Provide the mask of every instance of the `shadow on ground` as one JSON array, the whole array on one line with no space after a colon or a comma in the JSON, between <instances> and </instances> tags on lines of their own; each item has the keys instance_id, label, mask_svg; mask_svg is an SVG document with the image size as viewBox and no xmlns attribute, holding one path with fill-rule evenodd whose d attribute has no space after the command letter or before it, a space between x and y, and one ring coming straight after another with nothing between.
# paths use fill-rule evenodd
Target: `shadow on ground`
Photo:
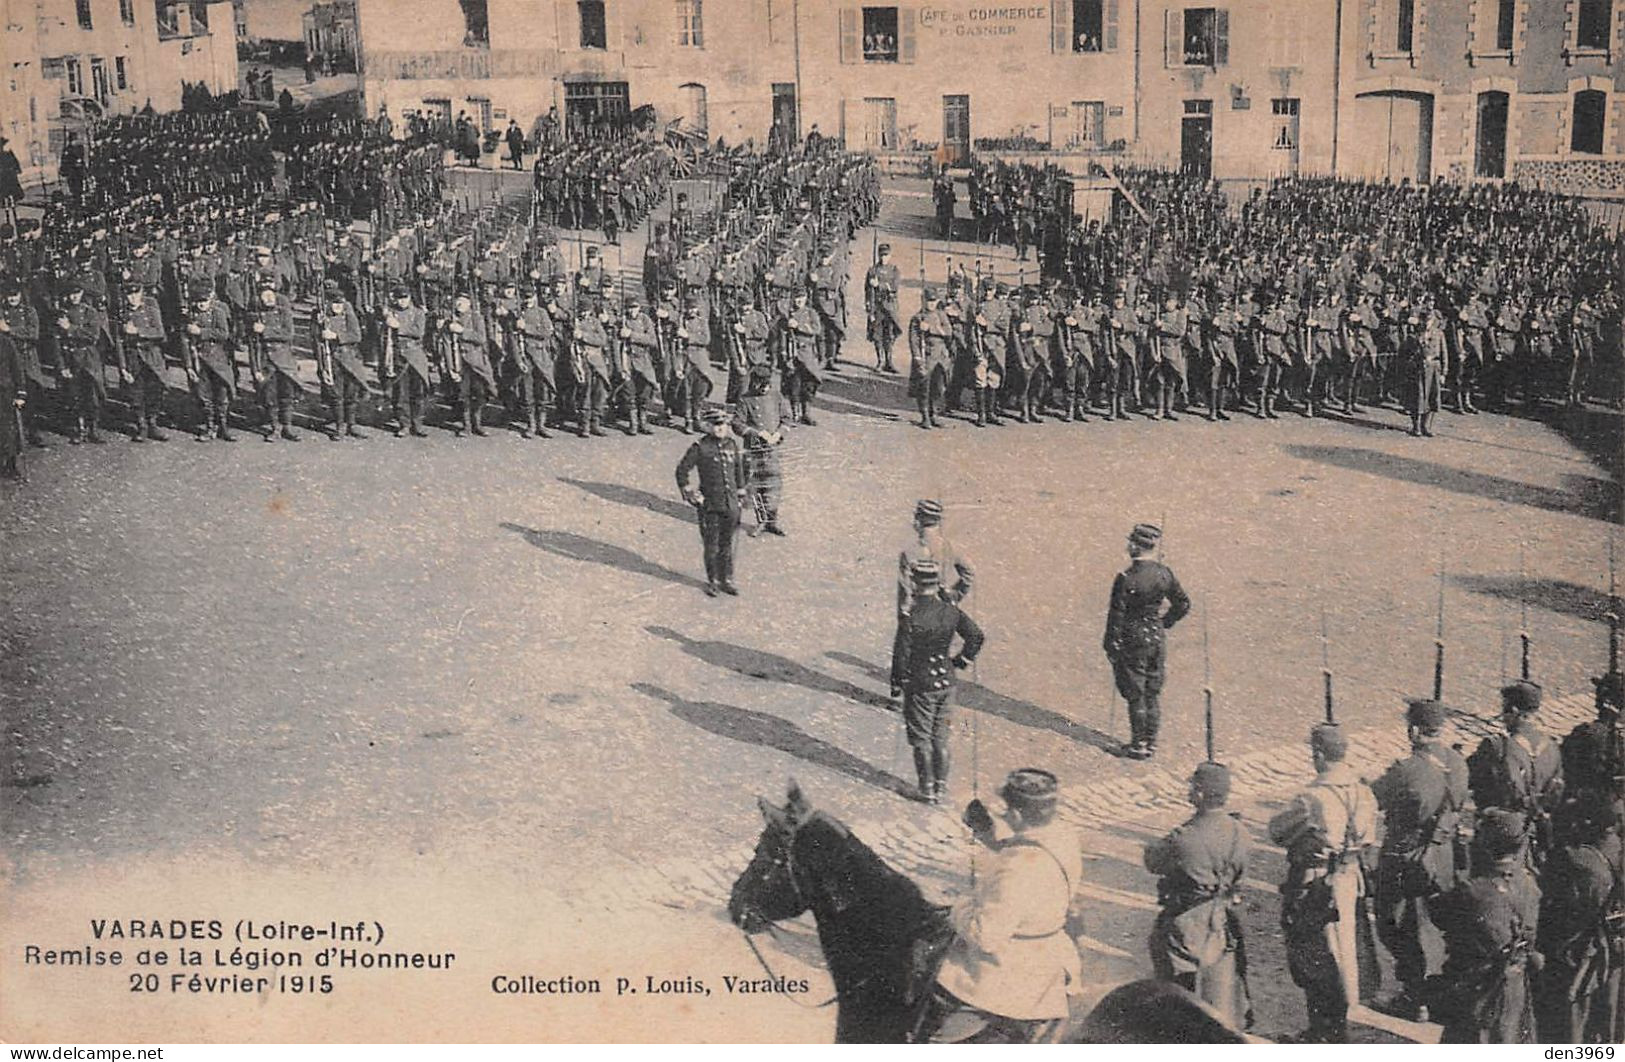
<instances>
[{"instance_id":1,"label":"shadow on ground","mask_svg":"<svg viewBox=\"0 0 1625 1062\"><path fill-rule=\"evenodd\" d=\"M559 481L610 502L648 511L691 525L697 522L694 509L678 501L636 488L619 484L579 480L567 477L559 477Z\"/></svg>"},{"instance_id":2,"label":"shadow on ground","mask_svg":"<svg viewBox=\"0 0 1625 1062\"><path fill-rule=\"evenodd\" d=\"M677 643L682 651L713 666L732 671L744 677L779 682L839 697L859 704L891 711L893 706L886 697L807 667L787 657L722 641L693 639L664 626L651 626L644 628L651 634Z\"/></svg>"},{"instance_id":3,"label":"shadow on ground","mask_svg":"<svg viewBox=\"0 0 1625 1062\"><path fill-rule=\"evenodd\" d=\"M607 566L633 574L650 577L690 588L704 590L704 584L692 577L657 564L628 549L566 531L533 529L504 521L500 526L504 529L521 535L528 543L551 554L573 560Z\"/></svg>"},{"instance_id":4,"label":"shadow on ground","mask_svg":"<svg viewBox=\"0 0 1625 1062\"><path fill-rule=\"evenodd\" d=\"M895 776L826 741L808 734L792 723L771 714L711 701L691 701L655 685L640 682L632 684L633 689L651 698L665 702L674 716L710 733L736 741L781 751L804 761L845 775L862 783L899 794L912 792L910 785Z\"/></svg>"},{"instance_id":5,"label":"shadow on ground","mask_svg":"<svg viewBox=\"0 0 1625 1062\"><path fill-rule=\"evenodd\" d=\"M1459 575L1450 577L1456 585L1471 592L1530 606L1585 620L1602 621L1608 612L1609 601L1606 593L1599 589L1555 579L1497 575Z\"/></svg>"}]
</instances>

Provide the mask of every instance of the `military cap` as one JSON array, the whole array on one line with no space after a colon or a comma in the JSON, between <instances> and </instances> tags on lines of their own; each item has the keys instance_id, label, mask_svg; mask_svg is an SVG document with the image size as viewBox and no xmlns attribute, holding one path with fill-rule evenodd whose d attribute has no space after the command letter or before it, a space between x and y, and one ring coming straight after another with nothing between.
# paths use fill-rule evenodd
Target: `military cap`
<instances>
[{"instance_id":1,"label":"military cap","mask_svg":"<svg viewBox=\"0 0 1625 1062\"><path fill-rule=\"evenodd\" d=\"M586 254L587 258L597 258L600 254L600 249L595 245L589 245L586 249Z\"/></svg>"},{"instance_id":2,"label":"military cap","mask_svg":"<svg viewBox=\"0 0 1625 1062\"><path fill-rule=\"evenodd\" d=\"M923 559L914 562L911 566L910 572L913 585L917 588L927 588L939 586L941 582L941 569L935 560Z\"/></svg>"},{"instance_id":3,"label":"military cap","mask_svg":"<svg viewBox=\"0 0 1625 1062\"><path fill-rule=\"evenodd\" d=\"M1005 297L1011 294L1011 288L1008 283L1001 281L996 283L995 288L995 294L999 297Z\"/></svg>"},{"instance_id":4,"label":"military cap","mask_svg":"<svg viewBox=\"0 0 1625 1062\"><path fill-rule=\"evenodd\" d=\"M1320 752L1327 761L1340 761L1346 756L1348 745L1348 737L1336 723L1321 723L1311 730L1310 743L1312 750Z\"/></svg>"},{"instance_id":5,"label":"military cap","mask_svg":"<svg viewBox=\"0 0 1625 1062\"><path fill-rule=\"evenodd\" d=\"M941 502L933 499L921 499L916 503L915 517L918 522L927 525L939 524L943 518L944 508Z\"/></svg>"},{"instance_id":6,"label":"military cap","mask_svg":"<svg viewBox=\"0 0 1625 1062\"><path fill-rule=\"evenodd\" d=\"M323 290L325 296L329 298L337 297L342 295L342 289L339 283L335 280L329 280L324 283Z\"/></svg>"},{"instance_id":7,"label":"military cap","mask_svg":"<svg viewBox=\"0 0 1625 1062\"><path fill-rule=\"evenodd\" d=\"M1193 773L1191 781L1194 788L1218 803L1228 800L1231 790L1232 781L1229 769L1224 765L1209 761L1198 764Z\"/></svg>"},{"instance_id":8,"label":"military cap","mask_svg":"<svg viewBox=\"0 0 1625 1062\"><path fill-rule=\"evenodd\" d=\"M708 425L727 423L731 420L726 409L719 407L712 407L702 411L701 420Z\"/></svg>"},{"instance_id":9,"label":"military cap","mask_svg":"<svg viewBox=\"0 0 1625 1062\"><path fill-rule=\"evenodd\" d=\"M404 298L408 298L411 294L410 289L403 285L396 285L391 291L391 298L398 300Z\"/></svg>"},{"instance_id":10,"label":"military cap","mask_svg":"<svg viewBox=\"0 0 1625 1062\"><path fill-rule=\"evenodd\" d=\"M999 790L999 795L1009 804L1016 807L1031 809L1053 808L1058 801L1059 791L1058 779L1054 774L1046 770L1035 768L1022 768L1010 772Z\"/></svg>"},{"instance_id":11,"label":"military cap","mask_svg":"<svg viewBox=\"0 0 1625 1062\"><path fill-rule=\"evenodd\" d=\"M890 253L892 250L892 246L888 243L882 243L878 245L878 253L883 254Z\"/></svg>"},{"instance_id":12,"label":"military cap","mask_svg":"<svg viewBox=\"0 0 1625 1062\"><path fill-rule=\"evenodd\" d=\"M1593 678L1599 708L1611 707L1616 713L1620 711L1625 700L1625 675L1616 670Z\"/></svg>"},{"instance_id":13,"label":"military cap","mask_svg":"<svg viewBox=\"0 0 1625 1062\"><path fill-rule=\"evenodd\" d=\"M1136 524L1129 534L1129 540L1132 544L1146 548L1155 548L1160 541L1162 533L1158 526L1147 523Z\"/></svg>"},{"instance_id":14,"label":"military cap","mask_svg":"<svg viewBox=\"0 0 1625 1062\"><path fill-rule=\"evenodd\" d=\"M923 297L925 301L940 301L941 297L941 291L935 287L928 287L923 289Z\"/></svg>"},{"instance_id":15,"label":"military cap","mask_svg":"<svg viewBox=\"0 0 1625 1062\"><path fill-rule=\"evenodd\" d=\"M1446 710L1443 704L1430 698L1410 698L1406 700L1407 707L1406 714L1407 724L1431 732L1437 731L1443 727L1446 716Z\"/></svg>"},{"instance_id":16,"label":"military cap","mask_svg":"<svg viewBox=\"0 0 1625 1062\"><path fill-rule=\"evenodd\" d=\"M685 306L693 308L698 308L701 304L701 298L698 292L690 292L685 296L684 301Z\"/></svg>"},{"instance_id":17,"label":"military cap","mask_svg":"<svg viewBox=\"0 0 1625 1062\"><path fill-rule=\"evenodd\" d=\"M202 300L211 297L215 290L212 282L207 277L192 277L188 284L188 295L195 300Z\"/></svg>"},{"instance_id":18,"label":"military cap","mask_svg":"<svg viewBox=\"0 0 1625 1062\"><path fill-rule=\"evenodd\" d=\"M1538 711L1541 705L1543 690L1538 684L1527 680L1520 680L1503 687L1501 693L1503 709L1514 711L1520 714L1528 714Z\"/></svg>"},{"instance_id":19,"label":"military cap","mask_svg":"<svg viewBox=\"0 0 1625 1062\"><path fill-rule=\"evenodd\" d=\"M1493 858L1502 859L1516 855L1523 847L1526 830L1526 819L1521 813L1504 808L1489 808L1481 814L1476 826L1475 834L1484 851Z\"/></svg>"}]
</instances>

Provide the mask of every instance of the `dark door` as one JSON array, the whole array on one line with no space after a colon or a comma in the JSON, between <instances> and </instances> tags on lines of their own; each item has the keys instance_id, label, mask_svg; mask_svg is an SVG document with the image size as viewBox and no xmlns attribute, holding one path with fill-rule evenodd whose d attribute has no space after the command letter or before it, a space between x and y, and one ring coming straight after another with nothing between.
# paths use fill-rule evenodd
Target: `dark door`
<instances>
[{"instance_id":1,"label":"dark door","mask_svg":"<svg viewBox=\"0 0 1625 1062\"><path fill-rule=\"evenodd\" d=\"M1509 95L1503 92L1483 92L1477 98L1477 131L1475 161L1476 177L1501 179L1505 177L1506 143L1508 129Z\"/></svg>"},{"instance_id":2,"label":"dark door","mask_svg":"<svg viewBox=\"0 0 1625 1062\"><path fill-rule=\"evenodd\" d=\"M1185 113L1182 122L1181 153L1181 171L1204 180L1211 178L1212 150L1212 126L1211 101L1203 100L1186 101Z\"/></svg>"},{"instance_id":3,"label":"dark door","mask_svg":"<svg viewBox=\"0 0 1625 1062\"><path fill-rule=\"evenodd\" d=\"M786 144L799 142L798 112L795 85L791 83L774 83L772 87L773 109L773 121L772 136L775 143Z\"/></svg>"},{"instance_id":4,"label":"dark door","mask_svg":"<svg viewBox=\"0 0 1625 1062\"><path fill-rule=\"evenodd\" d=\"M969 95L944 95L943 100L943 161L950 165L958 165L969 161L971 144L970 136Z\"/></svg>"}]
</instances>

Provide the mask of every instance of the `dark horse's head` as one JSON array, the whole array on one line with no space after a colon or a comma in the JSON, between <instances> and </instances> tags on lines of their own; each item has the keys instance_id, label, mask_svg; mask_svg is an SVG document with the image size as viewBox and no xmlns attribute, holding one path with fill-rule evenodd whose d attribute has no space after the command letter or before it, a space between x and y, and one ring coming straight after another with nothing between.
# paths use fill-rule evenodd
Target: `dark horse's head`
<instances>
[{"instance_id":1,"label":"dark horse's head","mask_svg":"<svg viewBox=\"0 0 1625 1062\"><path fill-rule=\"evenodd\" d=\"M817 922L820 943L840 1000L836 1035L840 1042L901 1040L908 1030L910 1009L922 981L929 984L929 973L922 969L941 949L920 945L934 943L945 925L940 909L928 904L915 884L893 869L835 818L812 808L793 780L783 808L758 798L765 825L752 858L732 887L728 909L733 922L749 934L810 911Z\"/></svg>"}]
</instances>

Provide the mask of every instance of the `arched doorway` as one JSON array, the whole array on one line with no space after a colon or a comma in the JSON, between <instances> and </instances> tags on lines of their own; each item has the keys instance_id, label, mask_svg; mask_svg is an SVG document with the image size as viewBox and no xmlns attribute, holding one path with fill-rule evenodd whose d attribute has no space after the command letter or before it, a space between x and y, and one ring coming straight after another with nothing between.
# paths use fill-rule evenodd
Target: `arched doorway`
<instances>
[{"instance_id":1,"label":"arched doorway","mask_svg":"<svg viewBox=\"0 0 1625 1062\"><path fill-rule=\"evenodd\" d=\"M704 136L708 133L707 91L703 85L696 83L688 83L680 86L681 113L683 131Z\"/></svg>"},{"instance_id":2,"label":"arched doorway","mask_svg":"<svg viewBox=\"0 0 1625 1062\"><path fill-rule=\"evenodd\" d=\"M1363 94L1356 97L1351 132L1357 134L1351 142L1369 146L1354 156L1356 170L1350 176L1397 183L1403 180L1424 183L1431 181L1434 108L1434 97L1431 93L1395 90Z\"/></svg>"}]
</instances>

